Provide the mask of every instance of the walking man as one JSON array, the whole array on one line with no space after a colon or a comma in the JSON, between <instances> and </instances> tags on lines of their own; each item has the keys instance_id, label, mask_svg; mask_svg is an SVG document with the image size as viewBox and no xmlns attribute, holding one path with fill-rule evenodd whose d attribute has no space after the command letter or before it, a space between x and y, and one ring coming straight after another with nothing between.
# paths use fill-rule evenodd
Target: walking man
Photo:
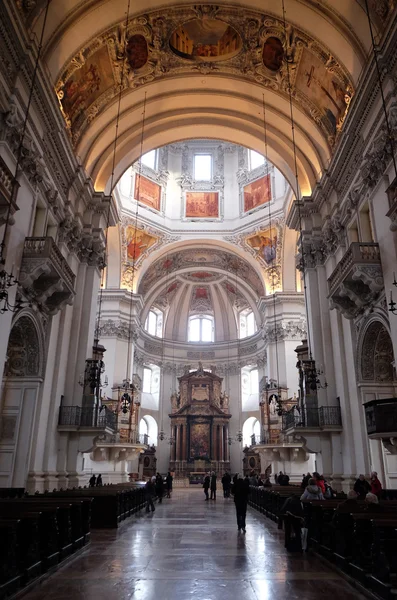
<instances>
[{"instance_id":1,"label":"walking man","mask_svg":"<svg viewBox=\"0 0 397 600\"><path fill-rule=\"evenodd\" d=\"M209 473L207 473L204 479L203 487L206 498L205 499L207 502L209 499L209 495L208 491L210 487L210 477Z\"/></svg>"},{"instance_id":2,"label":"walking man","mask_svg":"<svg viewBox=\"0 0 397 600\"><path fill-rule=\"evenodd\" d=\"M217 478L215 473L213 470L211 476L210 490L211 494L210 495L210 499L216 500L216 489L217 487L216 482Z\"/></svg>"},{"instance_id":3,"label":"walking man","mask_svg":"<svg viewBox=\"0 0 397 600\"><path fill-rule=\"evenodd\" d=\"M156 511L155 510L155 509L153 501L153 497L155 496L155 490L156 476L154 476L146 483L145 488L146 510L147 513L149 513L151 508L152 512Z\"/></svg>"},{"instance_id":4,"label":"walking man","mask_svg":"<svg viewBox=\"0 0 397 600\"><path fill-rule=\"evenodd\" d=\"M243 533L246 533L246 514L247 510L248 498L250 491L249 486L249 482L248 478L243 479L242 475L239 474L236 482L233 487L234 502L235 502L238 531L243 531Z\"/></svg>"}]
</instances>

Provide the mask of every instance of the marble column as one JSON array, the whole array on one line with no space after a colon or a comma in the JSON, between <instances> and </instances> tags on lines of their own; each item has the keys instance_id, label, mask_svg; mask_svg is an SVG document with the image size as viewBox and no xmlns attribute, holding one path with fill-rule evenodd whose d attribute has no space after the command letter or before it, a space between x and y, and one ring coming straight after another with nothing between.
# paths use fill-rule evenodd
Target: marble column
<instances>
[{"instance_id":1,"label":"marble column","mask_svg":"<svg viewBox=\"0 0 397 600\"><path fill-rule=\"evenodd\" d=\"M187 460L187 426L186 424L181 426L182 428L182 450L181 457L182 455L182 460L185 461Z\"/></svg>"},{"instance_id":2,"label":"marble column","mask_svg":"<svg viewBox=\"0 0 397 600\"><path fill-rule=\"evenodd\" d=\"M179 461L180 459L180 426L178 423L175 428L175 461Z\"/></svg>"},{"instance_id":3,"label":"marble column","mask_svg":"<svg viewBox=\"0 0 397 600\"><path fill-rule=\"evenodd\" d=\"M225 460L224 455L224 435L223 426L224 425L220 424L219 429L219 459L220 461L224 461Z\"/></svg>"}]
</instances>

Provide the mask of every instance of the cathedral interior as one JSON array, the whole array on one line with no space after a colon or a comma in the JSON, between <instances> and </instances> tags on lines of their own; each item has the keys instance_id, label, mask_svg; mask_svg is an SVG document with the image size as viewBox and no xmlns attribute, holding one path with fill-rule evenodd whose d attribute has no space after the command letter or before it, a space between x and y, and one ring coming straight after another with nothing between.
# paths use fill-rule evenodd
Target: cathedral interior
<instances>
[{"instance_id":1,"label":"cathedral interior","mask_svg":"<svg viewBox=\"0 0 397 600\"><path fill-rule=\"evenodd\" d=\"M96 473L106 486L128 486L171 471L185 518L190 520L191 498L210 470L220 479L226 471L270 478L281 471L298 485L306 472L322 474L337 493L349 493L359 476L376 472L385 490L397 489L397 278L397 9L395 0L290 0L205 3L115 0L3 0L0 5L0 322L0 488L40 495L84 488ZM252 585L242 598L281 599L286 590ZM158 515L178 521L177 508L170 516L163 505ZM154 598L138 588L134 598ZM256 530L262 526L256 513L251 514ZM266 525L275 545L278 534ZM339 579L329 586L338 593ZM198 521L206 520L201 506ZM52 598L50 591L36 598Z\"/></svg>"}]
</instances>

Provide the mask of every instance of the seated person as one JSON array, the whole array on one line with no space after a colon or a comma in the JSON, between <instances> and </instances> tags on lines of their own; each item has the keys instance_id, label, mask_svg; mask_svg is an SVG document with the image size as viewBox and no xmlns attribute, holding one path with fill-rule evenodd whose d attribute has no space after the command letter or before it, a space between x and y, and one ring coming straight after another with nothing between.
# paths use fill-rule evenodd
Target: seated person
<instances>
[{"instance_id":1,"label":"seated person","mask_svg":"<svg viewBox=\"0 0 397 600\"><path fill-rule=\"evenodd\" d=\"M379 503L378 497L374 494L370 492L366 494L365 500L366 508L366 512L376 513L380 513L384 512L384 507L381 505Z\"/></svg>"},{"instance_id":2,"label":"seated person","mask_svg":"<svg viewBox=\"0 0 397 600\"><path fill-rule=\"evenodd\" d=\"M313 477L309 480L309 484L304 492L301 496L300 500L302 501L307 500L324 500L324 497L320 488L317 486L316 481Z\"/></svg>"},{"instance_id":3,"label":"seated person","mask_svg":"<svg viewBox=\"0 0 397 600\"><path fill-rule=\"evenodd\" d=\"M353 490L350 490L347 495L347 499L338 504L336 511L338 513L342 513L357 512L357 511L361 505L358 501L359 497L357 493Z\"/></svg>"}]
</instances>

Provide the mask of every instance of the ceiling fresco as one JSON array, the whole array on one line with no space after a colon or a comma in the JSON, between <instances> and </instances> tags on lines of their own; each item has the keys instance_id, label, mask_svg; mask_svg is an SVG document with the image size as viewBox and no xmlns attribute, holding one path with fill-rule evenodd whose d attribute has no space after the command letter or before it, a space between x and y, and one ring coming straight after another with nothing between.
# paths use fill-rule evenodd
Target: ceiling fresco
<instances>
[{"instance_id":1,"label":"ceiling fresco","mask_svg":"<svg viewBox=\"0 0 397 600\"><path fill-rule=\"evenodd\" d=\"M281 95L288 96L288 69L290 74L293 99L320 128L330 147L334 145L345 119L354 90L352 82L340 58L333 56L326 47L307 32L288 24L286 28L281 20L271 15L231 6L196 5L169 8L148 13L132 18L128 25L120 24L105 31L82 48L63 69L56 85L56 93L74 146L78 145L82 135L89 125L117 95L121 81L125 93L148 83L166 78L198 74L237 77L266 87Z\"/></svg>"},{"instance_id":2,"label":"ceiling fresco","mask_svg":"<svg viewBox=\"0 0 397 600\"><path fill-rule=\"evenodd\" d=\"M212 268L218 269L237 277L243 278L248 285L254 290L257 296L264 296L264 287L260 278L254 269L250 266L248 262L222 249L184 249L186 250L176 251L161 258L154 262L143 275L138 287L138 292L144 296L153 288L153 286L165 276L181 270L189 269L189 276L197 268L205 269ZM207 273L204 270L198 272Z\"/></svg>"}]
</instances>

